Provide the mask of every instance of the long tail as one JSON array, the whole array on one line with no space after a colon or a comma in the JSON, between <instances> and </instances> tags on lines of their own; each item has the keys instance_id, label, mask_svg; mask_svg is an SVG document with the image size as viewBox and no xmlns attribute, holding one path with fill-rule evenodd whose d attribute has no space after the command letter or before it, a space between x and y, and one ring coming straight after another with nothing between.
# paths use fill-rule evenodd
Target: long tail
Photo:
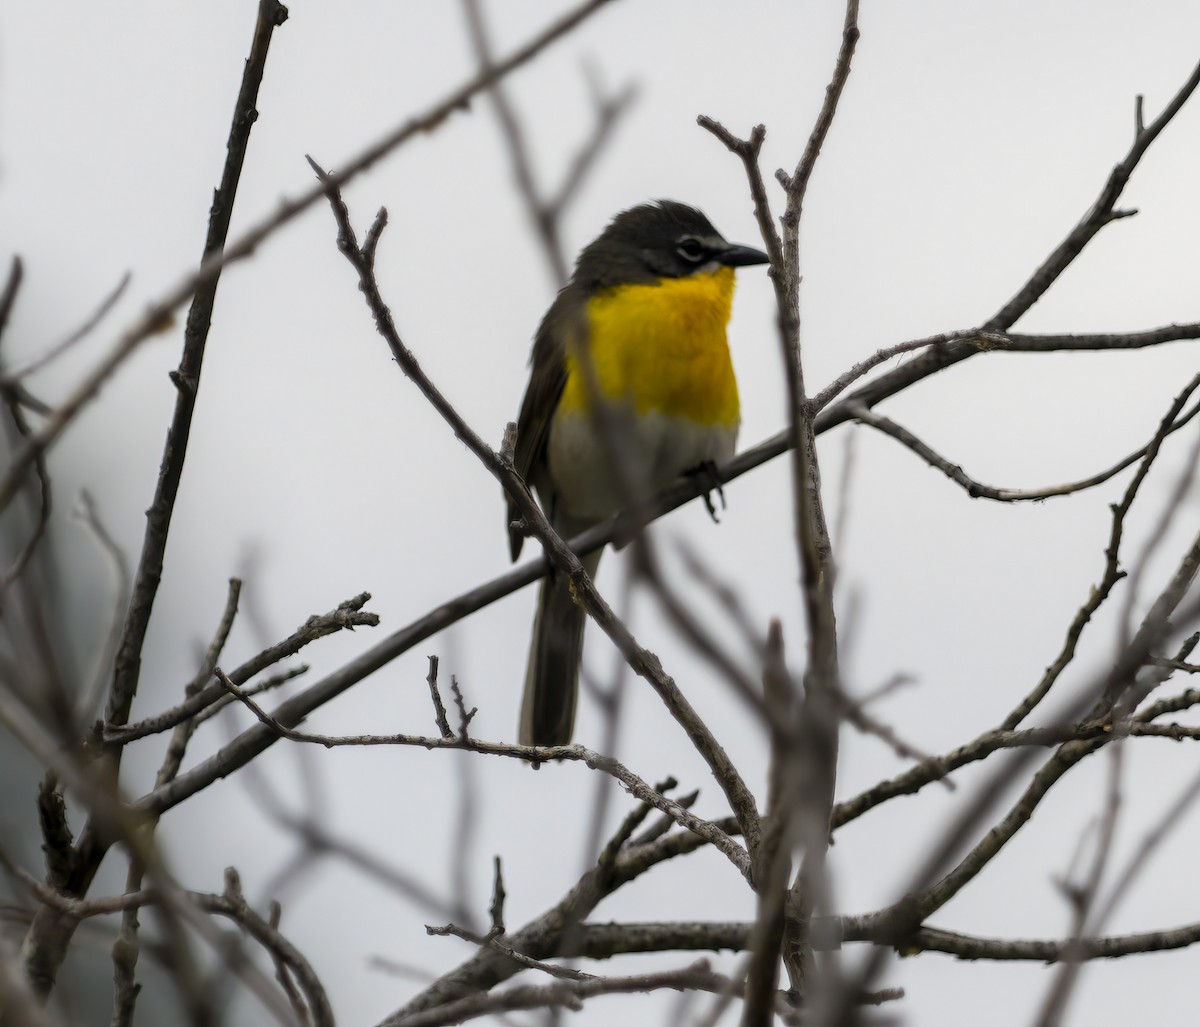
<instances>
[{"instance_id":1,"label":"long tail","mask_svg":"<svg viewBox=\"0 0 1200 1027\"><path fill-rule=\"evenodd\" d=\"M556 745L570 743L579 689L579 678L586 614L571 596L569 583L563 574L556 574L541 583L527 669L519 735L522 745ZM589 576L595 576L601 554L597 551L581 559Z\"/></svg>"}]
</instances>

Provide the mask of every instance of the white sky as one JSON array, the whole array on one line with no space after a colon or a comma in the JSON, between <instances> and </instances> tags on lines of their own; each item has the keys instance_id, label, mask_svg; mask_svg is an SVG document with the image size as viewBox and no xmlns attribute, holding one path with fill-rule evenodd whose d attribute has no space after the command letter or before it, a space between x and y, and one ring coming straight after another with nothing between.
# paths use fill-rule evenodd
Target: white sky
<instances>
[{"instance_id":1,"label":"white sky","mask_svg":"<svg viewBox=\"0 0 1200 1027\"><path fill-rule=\"evenodd\" d=\"M805 369L816 386L885 344L985 322L1074 224L1132 140L1135 95L1153 118L1200 57L1200 6L1188 0L867 1L854 71L809 194L803 232ZM252 562L239 623L224 661L227 667L364 588L389 632L508 566L500 492L388 359L320 206L222 279L189 454L135 716L174 703L220 613L228 577ZM27 279L4 345L10 361L36 354L79 323L128 268L134 283L106 327L37 383L53 401L149 301L197 261L253 20L254 3L55 5L16 1L0 17L0 258L21 254ZM1108 509L1127 479L1078 497L1015 507L974 502L895 444L858 428L847 532L838 549L848 685L864 690L903 670L919 681L881 707L908 741L941 752L994 724L1035 682L1102 567ZM693 123L705 112L740 134L766 123L765 171L795 166L831 70L843 14L841 2L639 3L616 3L509 82L549 188L591 127L584 61L614 90L636 80L642 94L565 223L572 254L620 208L661 195L700 205L731 241L758 242L740 163ZM495 443L519 407L530 337L553 292L513 187L491 110L483 99L384 162L346 192L360 229L383 204L392 218L380 248L379 279L407 344L476 430ZM311 184L305 152L335 170L367 142L457 86L474 69L458 4L297 1L273 42L232 234ZM922 384L884 409L983 482L1026 488L1090 475L1143 444L1197 363L1195 343L1110 355L986 355ZM1122 201L1142 214L1109 227L1017 328L1024 331L1123 331L1198 319L1200 101L1193 100L1146 157ZM106 614L102 560L64 515L81 486L93 490L111 532L136 553L171 406L182 321L135 357L57 447L53 461L76 612L98 629ZM300 809L312 776L334 827L443 894L450 888L459 777L452 755L388 749L299 752L280 743L257 764ZM372 1023L404 1002L414 985L368 968L373 953L443 973L469 954L462 942L426 938L421 924L444 919L386 895L375 883L329 862L285 893L285 929L322 973L343 1024ZM472 759L480 819L467 853L476 909L485 912L493 853L504 856L511 926L543 911L577 877L596 780L580 766L527 768ZM417 648L314 716L313 731L431 731L424 658L435 651L480 708L475 734L513 739L534 594L528 589ZM1070 916L1054 885L1098 807L1103 759L1064 782L989 872L931 922L985 936L1056 937ZM695 503L655 531L702 547L760 622L782 615L793 655L803 651L784 461L735 482L719 529ZM295 846L255 808L243 773L215 786L162 823L182 882L219 891L221 867L234 862L256 899ZM893 965L885 983L905 986L908 1024L1026 1022L1052 978L1042 967L958 963L932 954ZM834 853L840 903L850 913L888 902L956 799L933 787L839 833ZM1194 952L1093 965L1071 1007L1071 1021L1108 1025L1173 1019L1193 996ZM749 918L751 898L725 860L706 852L658 871L596 911L595 919ZM743 270L731 333L743 400L743 447L782 428L783 397L769 286L761 270ZM746 716L642 598L630 620L760 787L764 746ZM643 778L703 787L701 813L720 812L719 790L647 689L636 684L620 754ZM1112 927L1122 932L1198 920L1194 820L1158 856ZM1126 813L1118 853L1128 854L1196 767L1193 749L1145 738L1127 752ZM487 7L503 54L568 5L494 0ZM852 795L900 766L877 742L846 738L838 795ZM374 642L365 629L310 647L311 681ZM1188 444L1181 439L1147 486L1147 506L1130 530L1142 538ZM824 437L821 452L833 517L848 430ZM1104 666L1116 622L1103 616L1089 634L1083 666ZM149 743L128 758L130 790L141 792L161 753ZM597 1001L576 1022L606 1024L642 999ZM233 717L196 738L191 758L203 757L232 732ZM612 648L593 631L587 665L608 680ZM1168 538L1144 596L1176 558L1188 525ZM599 586L617 600L624 561L608 556ZM598 745L600 715L585 701L577 738ZM629 973L663 963L642 958L598 968Z\"/></svg>"}]
</instances>

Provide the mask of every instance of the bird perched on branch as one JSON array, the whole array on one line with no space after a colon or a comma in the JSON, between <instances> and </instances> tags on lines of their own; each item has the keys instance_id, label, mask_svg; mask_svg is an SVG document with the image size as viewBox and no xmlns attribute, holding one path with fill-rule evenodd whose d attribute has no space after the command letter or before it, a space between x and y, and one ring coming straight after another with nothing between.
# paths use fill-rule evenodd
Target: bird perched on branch
<instances>
[{"instance_id":1,"label":"bird perched on branch","mask_svg":"<svg viewBox=\"0 0 1200 1027\"><path fill-rule=\"evenodd\" d=\"M517 471L537 493L552 525L566 539L656 492L684 473L712 468L733 455L739 423L739 398L726 336L734 288L734 267L768 263L763 251L727 242L697 208L663 199L621 212L579 255L571 278L547 311L534 338L530 377L520 411L514 460ZM553 574L541 583L526 676L519 735L522 745L552 745L570 742L575 714L585 618L562 574ZM511 497L508 504L511 554L515 561L524 542ZM589 577L596 573L600 551L582 558Z\"/></svg>"}]
</instances>

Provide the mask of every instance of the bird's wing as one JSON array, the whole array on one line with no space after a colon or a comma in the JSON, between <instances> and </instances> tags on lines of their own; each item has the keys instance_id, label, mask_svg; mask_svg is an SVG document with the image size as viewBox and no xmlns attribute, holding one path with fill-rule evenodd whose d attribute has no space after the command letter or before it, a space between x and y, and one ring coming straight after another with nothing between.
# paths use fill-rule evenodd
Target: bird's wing
<instances>
[{"instance_id":1,"label":"bird's wing","mask_svg":"<svg viewBox=\"0 0 1200 1027\"><path fill-rule=\"evenodd\" d=\"M531 359L531 372L520 410L514 461L515 468L530 487L543 484L542 477L551 422L567 380L566 357L566 333L583 322L578 313L580 308L572 291L569 287L561 291L541 322L535 337ZM509 496L507 502L511 559L516 560L522 547L525 536L511 525L520 516Z\"/></svg>"}]
</instances>

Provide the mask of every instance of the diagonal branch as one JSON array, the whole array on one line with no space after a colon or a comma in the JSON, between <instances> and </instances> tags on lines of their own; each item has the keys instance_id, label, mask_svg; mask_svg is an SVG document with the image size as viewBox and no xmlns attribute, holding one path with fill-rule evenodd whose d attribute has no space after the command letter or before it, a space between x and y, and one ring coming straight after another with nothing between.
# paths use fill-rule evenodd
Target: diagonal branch
<instances>
[{"instance_id":1,"label":"diagonal branch","mask_svg":"<svg viewBox=\"0 0 1200 1027\"><path fill-rule=\"evenodd\" d=\"M324 186L317 186L281 203L273 214L261 219L219 254L211 258L148 306L145 313L123 333L106 356L52 414L40 431L16 454L7 474L0 478L0 510L9 504L22 478L38 455L46 451L140 343L169 326L173 312L220 272L223 267L251 256L262 242L325 196ZM494 81L525 64L612 0L586 0L550 25L546 29L495 66L490 73L476 76L433 106L403 123L346 162L341 172L330 177L340 187L397 148L422 134L433 131L455 112L468 109L470 100Z\"/></svg>"},{"instance_id":2,"label":"diagonal branch","mask_svg":"<svg viewBox=\"0 0 1200 1027\"><path fill-rule=\"evenodd\" d=\"M1200 64L1198 64L1156 120L1145 126L1138 125L1133 142L1126 156L1114 167L1095 201L1079 222L1022 287L984 326L987 331L1007 330L1034 305L1105 225L1136 212L1116 210L1116 204L1131 176L1148 148L1176 115L1200 83Z\"/></svg>"},{"instance_id":3,"label":"diagonal branch","mask_svg":"<svg viewBox=\"0 0 1200 1027\"><path fill-rule=\"evenodd\" d=\"M512 464L484 443L426 374L398 334L390 310L380 294L374 268L357 243L346 206L332 179L309 157L309 161L327 189L338 229L338 246L358 274L359 286L376 324L398 365L463 443L475 455L512 498L530 534L540 542L551 564L568 578L576 599L615 645L634 672L649 683L710 768L745 833L752 833L757 816L755 801L735 765L673 679L663 669L657 657L641 645L600 594L576 556L550 524Z\"/></svg>"}]
</instances>

